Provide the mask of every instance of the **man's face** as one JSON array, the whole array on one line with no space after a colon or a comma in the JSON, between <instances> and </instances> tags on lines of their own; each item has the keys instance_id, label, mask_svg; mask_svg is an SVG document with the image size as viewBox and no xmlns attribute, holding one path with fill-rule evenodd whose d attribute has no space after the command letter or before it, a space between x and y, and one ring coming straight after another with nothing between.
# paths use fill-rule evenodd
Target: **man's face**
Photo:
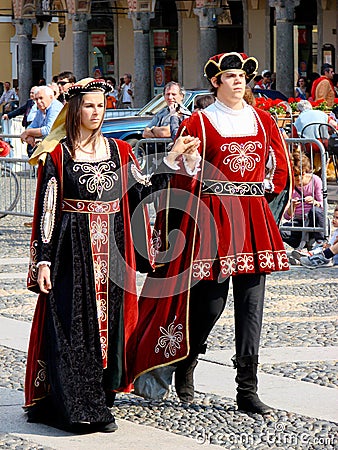
<instances>
[{"instance_id":1,"label":"man's face","mask_svg":"<svg viewBox=\"0 0 338 450\"><path fill-rule=\"evenodd\" d=\"M170 106L176 103L181 105L183 100L183 96L180 92L179 86L175 85L174 85L169 87L165 90L164 97L166 102L168 106Z\"/></svg>"},{"instance_id":2,"label":"man's face","mask_svg":"<svg viewBox=\"0 0 338 450\"><path fill-rule=\"evenodd\" d=\"M245 91L246 84L245 73L240 70L235 70L226 72L221 75L221 83L218 87L217 92L217 97L226 101L230 103L236 102L242 99L244 95ZM217 82L216 78L213 79Z\"/></svg>"},{"instance_id":3,"label":"man's face","mask_svg":"<svg viewBox=\"0 0 338 450\"><path fill-rule=\"evenodd\" d=\"M10 88L10 84L7 82L5 82L4 86L6 91L8 91Z\"/></svg>"},{"instance_id":4,"label":"man's face","mask_svg":"<svg viewBox=\"0 0 338 450\"><path fill-rule=\"evenodd\" d=\"M40 90L35 93L35 99L38 109L42 111L43 112L45 112L48 107L49 107L53 100L54 95L48 95L45 90Z\"/></svg>"},{"instance_id":5,"label":"man's face","mask_svg":"<svg viewBox=\"0 0 338 450\"><path fill-rule=\"evenodd\" d=\"M70 82L68 78L59 78L57 82L58 88L59 86L60 93L66 93L68 90L73 84L74 83Z\"/></svg>"},{"instance_id":6,"label":"man's face","mask_svg":"<svg viewBox=\"0 0 338 450\"><path fill-rule=\"evenodd\" d=\"M126 75L124 75L123 80L124 78L124 82L127 86L130 82L130 78Z\"/></svg>"},{"instance_id":7,"label":"man's face","mask_svg":"<svg viewBox=\"0 0 338 450\"><path fill-rule=\"evenodd\" d=\"M334 74L334 70L331 68L329 68L329 69L325 71L325 76L330 79L333 79Z\"/></svg>"}]
</instances>

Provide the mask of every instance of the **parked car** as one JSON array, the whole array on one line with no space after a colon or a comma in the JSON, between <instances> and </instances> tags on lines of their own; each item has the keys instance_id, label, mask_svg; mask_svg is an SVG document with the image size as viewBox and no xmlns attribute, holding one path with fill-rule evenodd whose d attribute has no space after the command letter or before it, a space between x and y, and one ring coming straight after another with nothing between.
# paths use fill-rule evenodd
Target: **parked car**
<instances>
[{"instance_id":1,"label":"parked car","mask_svg":"<svg viewBox=\"0 0 338 450\"><path fill-rule=\"evenodd\" d=\"M138 140L142 139L142 135L143 131L154 115L166 106L164 98L162 94L155 95L156 96L134 115L126 117L114 118L105 118L102 127L102 131L105 136L111 138L118 138L127 141L133 147L135 146ZM187 90L183 102L184 106L191 111L194 109L194 101L197 96L211 93L207 90Z\"/></svg>"}]
</instances>

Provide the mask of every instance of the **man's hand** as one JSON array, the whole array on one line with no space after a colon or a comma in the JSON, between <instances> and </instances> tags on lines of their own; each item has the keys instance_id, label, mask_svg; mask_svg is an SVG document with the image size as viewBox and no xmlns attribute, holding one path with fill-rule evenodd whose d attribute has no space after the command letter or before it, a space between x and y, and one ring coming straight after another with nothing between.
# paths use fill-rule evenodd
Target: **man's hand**
<instances>
[{"instance_id":1,"label":"man's hand","mask_svg":"<svg viewBox=\"0 0 338 450\"><path fill-rule=\"evenodd\" d=\"M167 161L173 165L177 157L183 154L191 158L197 157L196 152L198 153L198 149L200 145L200 139L196 137L188 136L181 136L176 139L175 143L170 151L167 156Z\"/></svg>"},{"instance_id":2,"label":"man's hand","mask_svg":"<svg viewBox=\"0 0 338 450\"><path fill-rule=\"evenodd\" d=\"M2 117L3 120L8 120L8 115L7 114L3 114Z\"/></svg>"}]
</instances>

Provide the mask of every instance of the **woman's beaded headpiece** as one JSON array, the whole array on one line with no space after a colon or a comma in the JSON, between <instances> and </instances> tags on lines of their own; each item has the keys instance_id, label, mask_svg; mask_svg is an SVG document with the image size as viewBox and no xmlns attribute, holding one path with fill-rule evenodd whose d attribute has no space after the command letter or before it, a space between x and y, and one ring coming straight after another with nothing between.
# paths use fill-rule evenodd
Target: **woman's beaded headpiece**
<instances>
[{"instance_id":1,"label":"woman's beaded headpiece","mask_svg":"<svg viewBox=\"0 0 338 450\"><path fill-rule=\"evenodd\" d=\"M85 78L70 87L65 95L66 101L67 101L71 98L81 94L96 92L102 92L105 94L112 90L112 86L102 79Z\"/></svg>"}]
</instances>

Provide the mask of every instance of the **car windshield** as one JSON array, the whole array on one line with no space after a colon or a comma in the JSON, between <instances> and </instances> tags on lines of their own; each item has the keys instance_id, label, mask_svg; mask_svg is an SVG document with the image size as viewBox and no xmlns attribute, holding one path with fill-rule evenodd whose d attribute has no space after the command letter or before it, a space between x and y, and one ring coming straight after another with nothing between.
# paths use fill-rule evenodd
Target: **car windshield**
<instances>
[{"instance_id":1,"label":"car windshield","mask_svg":"<svg viewBox=\"0 0 338 450\"><path fill-rule=\"evenodd\" d=\"M137 114L138 116L153 115L154 115L166 106L166 104L164 98L162 94L158 94L140 110Z\"/></svg>"},{"instance_id":2,"label":"car windshield","mask_svg":"<svg viewBox=\"0 0 338 450\"><path fill-rule=\"evenodd\" d=\"M158 94L149 102L141 109L138 111L137 116L147 116L156 114L166 106L166 103L163 94ZM197 97L201 95L210 94L210 91L200 91L197 94L196 91L187 91L184 97L183 104L192 112L194 108L194 101Z\"/></svg>"}]
</instances>

